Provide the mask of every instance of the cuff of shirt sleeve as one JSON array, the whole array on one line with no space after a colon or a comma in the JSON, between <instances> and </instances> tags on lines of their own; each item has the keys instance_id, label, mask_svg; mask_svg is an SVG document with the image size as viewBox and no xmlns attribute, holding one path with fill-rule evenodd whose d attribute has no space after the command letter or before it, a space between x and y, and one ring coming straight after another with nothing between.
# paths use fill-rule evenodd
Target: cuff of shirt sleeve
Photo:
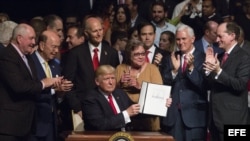
<instances>
[{"instance_id":1,"label":"cuff of shirt sleeve","mask_svg":"<svg viewBox=\"0 0 250 141\"><path fill-rule=\"evenodd\" d=\"M222 70L221 68L215 77L215 79L219 79L218 78L222 71Z\"/></svg>"},{"instance_id":2,"label":"cuff of shirt sleeve","mask_svg":"<svg viewBox=\"0 0 250 141\"><path fill-rule=\"evenodd\" d=\"M131 123L131 120L129 116L129 115L126 110L122 112L123 116L124 116L125 124L129 123L130 121Z\"/></svg>"},{"instance_id":3,"label":"cuff of shirt sleeve","mask_svg":"<svg viewBox=\"0 0 250 141\"><path fill-rule=\"evenodd\" d=\"M42 85L42 90L46 89L45 88L45 85L43 81L41 81Z\"/></svg>"}]
</instances>

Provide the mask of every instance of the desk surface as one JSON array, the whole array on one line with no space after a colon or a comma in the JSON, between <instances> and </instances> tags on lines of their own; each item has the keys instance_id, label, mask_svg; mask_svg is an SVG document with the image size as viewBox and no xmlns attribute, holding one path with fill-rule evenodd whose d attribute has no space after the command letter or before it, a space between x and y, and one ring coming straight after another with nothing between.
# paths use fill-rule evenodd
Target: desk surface
<instances>
[{"instance_id":1,"label":"desk surface","mask_svg":"<svg viewBox=\"0 0 250 141\"><path fill-rule=\"evenodd\" d=\"M118 132L110 131L83 131L81 132L71 132L67 137L65 140L66 141L108 141L111 136ZM158 132L125 132L128 133L133 137L134 141L174 141L173 137L164 133Z\"/></svg>"}]
</instances>

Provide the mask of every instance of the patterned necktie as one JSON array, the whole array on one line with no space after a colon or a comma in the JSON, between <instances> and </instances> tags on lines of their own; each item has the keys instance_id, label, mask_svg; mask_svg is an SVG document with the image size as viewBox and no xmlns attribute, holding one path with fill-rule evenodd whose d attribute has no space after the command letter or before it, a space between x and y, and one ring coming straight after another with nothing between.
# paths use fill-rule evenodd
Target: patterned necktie
<instances>
[{"instance_id":1,"label":"patterned necktie","mask_svg":"<svg viewBox=\"0 0 250 141\"><path fill-rule=\"evenodd\" d=\"M30 67L28 61L27 57L24 55L23 54L22 58L26 65L31 75L32 75L32 72Z\"/></svg>"},{"instance_id":2,"label":"patterned necktie","mask_svg":"<svg viewBox=\"0 0 250 141\"><path fill-rule=\"evenodd\" d=\"M95 71L97 69L99 65L98 52L99 51L98 48L94 48L96 49L93 49L94 54L93 57L93 65Z\"/></svg>"},{"instance_id":3,"label":"patterned necktie","mask_svg":"<svg viewBox=\"0 0 250 141\"><path fill-rule=\"evenodd\" d=\"M184 73L186 69L187 66L186 55L183 56L183 61L182 72Z\"/></svg>"},{"instance_id":4,"label":"patterned necktie","mask_svg":"<svg viewBox=\"0 0 250 141\"><path fill-rule=\"evenodd\" d=\"M224 53L221 63L221 66L225 63L229 55L228 53Z\"/></svg>"},{"instance_id":5,"label":"patterned necktie","mask_svg":"<svg viewBox=\"0 0 250 141\"><path fill-rule=\"evenodd\" d=\"M150 60L148 56L150 52L151 51L146 51L146 57L145 58L146 62L150 63Z\"/></svg>"},{"instance_id":6,"label":"patterned necktie","mask_svg":"<svg viewBox=\"0 0 250 141\"><path fill-rule=\"evenodd\" d=\"M117 115L117 112L115 106L113 102L112 94L109 94L108 97L109 103L115 115L116 113Z\"/></svg>"},{"instance_id":7,"label":"patterned necktie","mask_svg":"<svg viewBox=\"0 0 250 141\"><path fill-rule=\"evenodd\" d=\"M45 73L47 78L52 78L51 72L49 67L48 62L45 61L44 63L45 69Z\"/></svg>"}]
</instances>

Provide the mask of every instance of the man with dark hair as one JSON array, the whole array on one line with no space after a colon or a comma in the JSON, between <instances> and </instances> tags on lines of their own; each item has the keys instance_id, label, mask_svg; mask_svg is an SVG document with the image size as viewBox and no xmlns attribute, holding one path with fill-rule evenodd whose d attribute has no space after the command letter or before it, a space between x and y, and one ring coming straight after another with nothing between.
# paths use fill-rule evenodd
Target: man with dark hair
<instances>
[{"instance_id":1,"label":"man with dark hair","mask_svg":"<svg viewBox=\"0 0 250 141\"><path fill-rule=\"evenodd\" d=\"M232 22L226 22L219 25L217 31L217 40L219 47L223 49L226 53L217 56L213 54L213 50L211 49L207 51L204 66L211 91L210 98L210 128L211 136L212 140L220 141L224 141L224 126L230 124L244 125L247 124L248 111L248 107L247 96L248 96L247 85L249 78L250 73L250 69L249 54L238 45L238 39L240 34L240 30L238 25Z\"/></svg>"}]
</instances>

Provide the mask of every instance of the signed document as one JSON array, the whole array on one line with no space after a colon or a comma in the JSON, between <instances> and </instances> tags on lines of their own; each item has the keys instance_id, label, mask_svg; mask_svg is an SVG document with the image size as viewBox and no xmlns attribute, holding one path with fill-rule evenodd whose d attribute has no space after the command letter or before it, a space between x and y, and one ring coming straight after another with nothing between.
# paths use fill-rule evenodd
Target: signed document
<instances>
[{"instance_id":1,"label":"signed document","mask_svg":"<svg viewBox=\"0 0 250 141\"><path fill-rule=\"evenodd\" d=\"M140 113L159 116L165 117L167 116L167 112L166 101L170 96L171 88L171 86L156 84L145 82L143 82L140 94L139 103L141 107L140 109Z\"/></svg>"}]
</instances>

